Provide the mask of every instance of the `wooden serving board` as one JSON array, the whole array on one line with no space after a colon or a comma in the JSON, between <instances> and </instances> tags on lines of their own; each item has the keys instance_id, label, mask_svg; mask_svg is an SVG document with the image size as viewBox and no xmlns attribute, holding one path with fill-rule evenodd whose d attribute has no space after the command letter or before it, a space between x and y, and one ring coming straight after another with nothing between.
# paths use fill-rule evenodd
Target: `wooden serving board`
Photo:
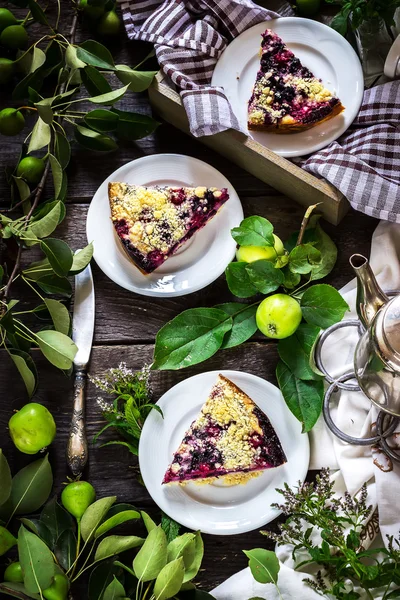
<instances>
[{"instance_id":1,"label":"wooden serving board","mask_svg":"<svg viewBox=\"0 0 400 600\"><path fill-rule=\"evenodd\" d=\"M210 136L206 136L196 139L229 159L261 180L305 207L314 204L321 203L318 210L322 213L325 219L335 225L339 223L349 209L349 204L345 197L335 188L323 179L319 179L308 173L288 160L280 156L253 140L234 130L229 130ZM188 120L178 94L171 86L160 70L149 91L150 101L155 112L168 122L190 135Z\"/></svg>"}]
</instances>

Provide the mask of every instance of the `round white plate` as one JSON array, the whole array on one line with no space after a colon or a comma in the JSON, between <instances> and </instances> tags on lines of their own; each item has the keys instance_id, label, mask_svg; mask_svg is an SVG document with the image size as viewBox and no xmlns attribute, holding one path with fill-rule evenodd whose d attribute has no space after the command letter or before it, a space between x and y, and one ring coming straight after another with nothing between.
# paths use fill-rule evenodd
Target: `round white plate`
<instances>
[{"instance_id":1,"label":"round white plate","mask_svg":"<svg viewBox=\"0 0 400 600\"><path fill-rule=\"evenodd\" d=\"M243 217L243 210L237 193L228 180L217 170L203 161L187 156L175 154L157 154L140 158L124 165L109 176L101 185L95 194L90 205L87 218L87 237L89 242L94 241L94 259L105 274L116 283L129 290L143 295L169 297L185 295L194 292L207 286L221 275L234 256L236 245L229 230L239 225ZM203 186L221 188L227 187L230 198L214 218L178 251L153 273L149 275L143 275L135 266L123 249L116 234L111 220L108 193L108 182L117 181L146 186L165 185L176 187L190 187Z\"/></svg>"},{"instance_id":2,"label":"round white plate","mask_svg":"<svg viewBox=\"0 0 400 600\"><path fill-rule=\"evenodd\" d=\"M344 112L330 120L304 132L283 135L264 132L252 131L249 135L258 142L284 157L302 156L323 148L343 134L353 121L359 110L362 101L364 85L362 69L359 59L351 46L339 33L322 23L308 19L296 17L286 17L257 24L241 34L226 48L216 65L212 79L212 86L222 86L243 129L247 131L247 106L254 85L260 62L259 51L262 34L268 27L277 33L301 61L307 67L323 82L326 87L337 94L345 108Z\"/></svg>"},{"instance_id":3,"label":"round white plate","mask_svg":"<svg viewBox=\"0 0 400 600\"><path fill-rule=\"evenodd\" d=\"M140 439L139 452L140 469L145 485L153 499L165 513L188 528L212 534L227 535L242 533L261 527L277 517L281 513L276 509L271 508L271 503L280 501L281 496L275 491L286 483L294 485L306 476L309 463L309 442L307 434L302 434L300 424L288 409L278 388L257 376L238 371L223 370L203 373L184 380L165 393L157 403L163 411L164 420L157 411L152 411L146 419ZM228 486L219 481L202 486L190 481L187 485L162 485L162 479L174 454L181 442L187 429L199 413L219 373L222 373L247 393L269 418L279 437L287 457L287 463L277 468L268 470L261 475L241 485Z\"/></svg>"}]
</instances>

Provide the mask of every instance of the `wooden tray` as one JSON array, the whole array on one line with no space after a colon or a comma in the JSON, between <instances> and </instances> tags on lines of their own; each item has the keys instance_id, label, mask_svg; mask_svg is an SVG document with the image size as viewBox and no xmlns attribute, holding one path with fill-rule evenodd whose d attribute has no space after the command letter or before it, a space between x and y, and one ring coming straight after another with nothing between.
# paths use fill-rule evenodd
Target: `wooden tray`
<instances>
[{"instance_id":1,"label":"wooden tray","mask_svg":"<svg viewBox=\"0 0 400 600\"><path fill-rule=\"evenodd\" d=\"M349 207L347 200L339 191L326 181L317 178L303 170L288 160L276 154L255 141L233 130L229 130L214 135L195 138L202 143L211 147L264 182L306 207L313 204L320 203L319 210L326 220L336 225L345 215ZM190 135L188 120L178 93L173 89L160 71L149 90L150 101L155 111L165 120Z\"/></svg>"}]
</instances>

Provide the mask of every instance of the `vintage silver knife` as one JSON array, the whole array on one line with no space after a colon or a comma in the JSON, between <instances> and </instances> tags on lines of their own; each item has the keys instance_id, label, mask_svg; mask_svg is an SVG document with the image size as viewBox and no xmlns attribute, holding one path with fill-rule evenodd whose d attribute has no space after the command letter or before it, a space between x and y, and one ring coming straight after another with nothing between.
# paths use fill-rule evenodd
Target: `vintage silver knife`
<instances>
[{"instance_id":1,"label":"vintage silver knife","mask_svg":"<svg viewBox=\"0 0 400 600\"><path fill-rule=\"evenodd\" d=\"M88 451L85 427L85 394L87 375L87 367L91 353L95 318L95 297L93 279L90 264L83 271L75 276L75 297L72 324L72 338L78 348L74 361L74 398L72 418L67 448L67 463L74 477L80 476L86 464L88 456Z\"/></svg>"}]
</instances>

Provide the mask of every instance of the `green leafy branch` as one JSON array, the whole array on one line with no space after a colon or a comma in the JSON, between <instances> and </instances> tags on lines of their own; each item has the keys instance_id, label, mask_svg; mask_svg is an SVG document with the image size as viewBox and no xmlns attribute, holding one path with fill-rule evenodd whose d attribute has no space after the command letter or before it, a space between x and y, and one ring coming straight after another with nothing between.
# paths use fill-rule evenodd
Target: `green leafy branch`
<instances>
[{"instance_id":1,"label":"green leafy branch","mask_svg":"<svg viewBox=\"0 0 400 600\"><path fill-rule=\"evenodd\" d=\"M18 6L26 6L28 11L22 24L15 20L22 38L2 35L15 25L7 26L1 34L2 40L17 39L14 45L9 44L13 57L0 64L0 77L15 78L18 71L23 71L13 90L12 98L20 107L3 109L0 113L0 134L15 135L25 128L25 113L35 117L33 128L25 138L16 166L8 171L11 196L10 207L0 212L0 347L5 349L21 374L29 396L34 395L37 385L37 371L30 353L32 348L38 348L53 365L66 371L70 370L77 348L70 338L71 330L69 313L66 304L73 293L69 277L76 275L86 267L93 255L92 243L75 254L65 242L51 236L66 215L67 177L66 171L71 157L70 131L81 146L93 151L109 151L117 149L117 139L136 140L152 133L159 124L148 116L118 109L113 106L129 91L144 91L150 84L156 72L139 70L141 63L133 69L126 65L116 65L109 50L99 42L91 40L76 45L75 40L79 12L75 13L68 39L57 29L61 19L61 7L58 1L56 20L52 26L45 7L35 0L14 0ZM40 302L32 308L22 308L18 298L11 298L11 291L17 281L24 286L25 292L33 292ZM39 23L46 31L26 49L28 37L24 28L30 21ZM42 257L29 264L23 258L24 252L35 247L41 252ZM43 199L46 180L52 174L53 197ZM123 86L113 90L107 77L115 76ZM32 324L32 316L44 323L38 331ZM7 9L3 18L13 23L14 15ZM81 110L81 103L95 105L94 110ZM50 96L42 97L42 88L54 90Z\"/></svg>"},{"instance_id":2,"label":"green leafy branch","mask_svg":"<svg viewBox=\"0 0 400 600\"><path fill-rule=\"evenodd\" d=\"M228 265L225 274L230 293L241 299L252 298L250 303L230 302L210 308L197 308L186 310L161 328L156 338L153 369L173 370L195 365L213 356L218 350L232 348L242 344L251 338L258 330L257 317L260 306L268 295L281 290L299 303L303 321L291 336L278 341L278 351L280 358L276 373L279 385L288 407L303 426L303 432L309 431L315 424L322 410L323 390L323 378L313 362L313 350L320 331L341 320L349 306L331 285L313 283L329 274L336 263L337 253L336 246L320 225L318 215L311 215L312 207L306 212L300 231L294 233L283 246L273 231L273 226L267 219L256 216L248 217L236 228L232 229L232 236L239 245L237 257L261 251L269 257L249 262L239 260ZM277 239L282 248L278 253Z\"/></svg>"},{"instance_id":3,"label":"green leafy branch","mask_svg":"<svg viewBox=\"0 0 400 600\"><path fill-rule=\"evenodd\" d=\"M86 482L77 482L82 487L75 489L75 483L67 485L61 497L64 507L54 497L49 500L53 478L47 456L30 464L12 478L7 461L0 449L0 473L2 484L0 492L0 517L7 520L0 528L0 557L16 547L18 552L18 562L13 564L13 577L8 577L8 568L5 572L5 580L0 585L0 592L14 597L39 599L56 598L66 600L76 581L86 572L90 571L88 594L89 600L109 600L119 598L131 598L137 600L166 600L170 598L197 600L197 590L192 582L199 572L204 552L204 547L200 532L179 534L179 525L165 515L158 527L147 513L137 511L133 505L124 503L116 504L116 496L110 496L95 500L94 488ZM109 534L116 528L143 520L148 536ZM139 549L130 567L119 560L119 555L131 549ZM22 516L36 511L44 505L39 516L30 517ZM88 501L84 490L90 487L94 495ZM201 591L199 599L212 599L211 595ZM67 498L63 496L70 485L74 490ZM19 516L19 524L12 519Z\"/></svg>"},{"instance_id":4,"label":"green leafy branch","mask_svg":"<svg viewBox=\"0 0 400 600\"><path fill-rule=\"evenodd\" d=\"M400 6L400 0L340 0L341 9L338 13L332 20L330 26L345 37L351 27L354 31L364 23L376 24L379 19L383 20L389 34L393 39L393 35L390 28L395 25L394 16L395 12ZM337 4L337 0L327 0L327 2Z\"/></svg>"}]
</instances>

